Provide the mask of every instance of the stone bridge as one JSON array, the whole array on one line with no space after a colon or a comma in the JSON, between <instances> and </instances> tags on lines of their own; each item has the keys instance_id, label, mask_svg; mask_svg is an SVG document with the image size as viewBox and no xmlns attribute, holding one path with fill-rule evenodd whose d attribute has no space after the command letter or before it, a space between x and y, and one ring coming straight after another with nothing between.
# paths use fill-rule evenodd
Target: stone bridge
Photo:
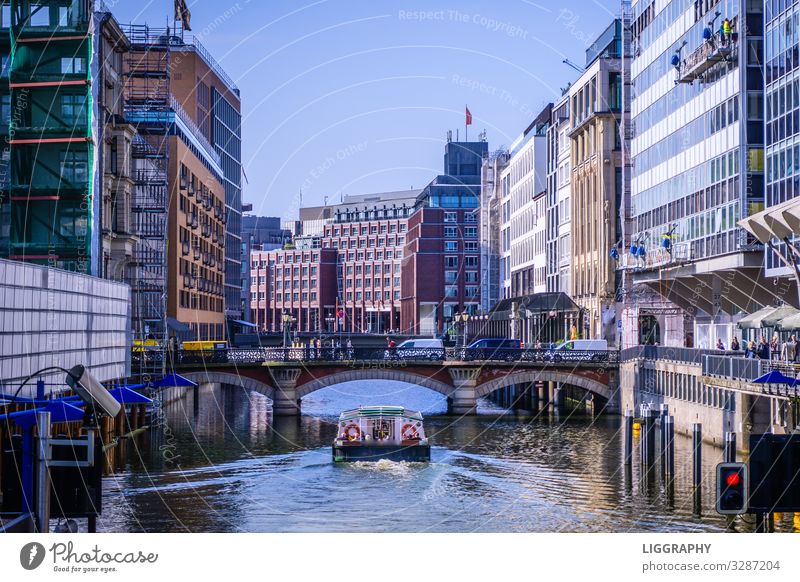
<instances>
[{"instance_id":1,"label":"stone bridge","mask_svg":"<svg viewBox=\"0 0 800 582\"><path fill-rule=\"evenodd\" d=\"M271 399L273 403L273 413L277 416L299 415L302 398L320 389L351 381L387 380L404 382L428 388L447 397L449 414L475 414L477 399L509 386L537 387L538 391L533 395L548 402L559 402L559 391L566 386L576 387L601 399L605 412L619 412L619 390L617 362L564 362L560 363L510 362L410 361L328 362L311 360L303 362L262 362L258 364L216 363L181 364L175 371L199 384L218 383L255 391Z\"/></svg>"}]
</instances>

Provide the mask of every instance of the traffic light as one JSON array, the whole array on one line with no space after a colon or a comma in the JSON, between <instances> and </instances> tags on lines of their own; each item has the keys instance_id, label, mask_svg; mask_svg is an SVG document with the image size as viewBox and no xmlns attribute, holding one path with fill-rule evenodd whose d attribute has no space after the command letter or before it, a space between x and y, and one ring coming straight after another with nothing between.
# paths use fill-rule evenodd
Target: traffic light
<instances>
[{"instance_id":1,"label":"traffic light","mask_svg":"<svg viewBox=\"0 0 800 582\"><path fill-rule=\"evenodd\" d=\"M717 465L716 494L716 509L718 513L725 515L736 515L746 513L748 505L748 495L749 491L747 465L743 463L721 463Z\"/></svg>"}]
</instances>

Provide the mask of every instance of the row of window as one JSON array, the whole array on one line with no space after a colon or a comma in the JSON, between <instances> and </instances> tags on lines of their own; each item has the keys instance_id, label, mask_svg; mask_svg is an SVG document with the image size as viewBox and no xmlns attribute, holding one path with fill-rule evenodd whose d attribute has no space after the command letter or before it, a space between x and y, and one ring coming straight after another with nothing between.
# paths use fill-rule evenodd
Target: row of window
<instances>
[{"instance_id":1,"label":"row of window","mask_svg":"<svg viewBox=\"0 0 800 582\"><path fill-rule=\"evenodd\" d=\"M406 232L407 228L407 223L393 223L391 224L353 226L333 227L327 227L325 231L325 236L351 236L373 234L384 234L388 233L393 234L397 232Z\"/></svg>"},{"instance_id":2,"label":"row of window","mask_svg":"<svg viewBox=\"0 0 800 582\"><path fill-rule=\"evenodd\" d=\"M479 260L477 256L464 256L464 268L478 268ZM459 256L445 256L445 267L449 269L458 268L459 264Z\"/></svg>"},{"instance_id":3,"label":"row of window","mask_svg":"<svg viewBox=\"0 0 800 582\"><path fill-rule=\"evenodd\" d=\"M323 248L343 249L348 248L371 248L389 246L401 246L405 244L405 236L391 237L370 238L348 239L327 241L323 241Z\"/></svg>"},{"instance_id":4,"label":"row of window","mask_svg":"<svg viewBox=\"0 0 800 582\"><path fill-rule=\"evenodd\" d=\"M464 296L467 298L474 298L478 297L479 293L479 288L476 286L466 286L464 289ZM444 296L447 298L454 298L458 297L458 286L446 286L444 292Z\"/></svg>"}]
</instances>

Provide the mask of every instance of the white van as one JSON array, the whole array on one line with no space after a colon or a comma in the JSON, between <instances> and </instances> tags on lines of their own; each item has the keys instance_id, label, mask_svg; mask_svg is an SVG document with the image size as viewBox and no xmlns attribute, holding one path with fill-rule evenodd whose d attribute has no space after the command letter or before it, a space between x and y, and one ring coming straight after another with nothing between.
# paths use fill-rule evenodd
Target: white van
<instances>
[{"instance_id":1,"label":"white van","mask_svg":"<svg viewBox=\"0 0 800 582\"><path fill-rule=\"evenodd\" d=\"M445 356L445 351L442 339L433 339L421 338L419 339L409 339L404 341L397 346L393 355L388 349L386 355L387 359L394 359L392 358L415 360L444 360Z\"/></svg>"},{"instance_id":2,"label":"white van","mask_svg":"<svg viewBox=\"0 0 800 582\"><path fill-rule=\"evenodd\" d=\"M568 340L556 346L554 350L569 350L592 351L608 351L608 342L604 339L578 339L576 340Z\"/></svg>"},{"instance_id":3,"label":"white van","mask_svg":"<svg viewBox=\"0 0 800 582\"><path fill-rule=\"evenodd\" d=\"M567 340L558 345L552 350L548 351L544 356L545 361L606 361L608 358L608 344L607 340L601 339L588 339L584 340Z\"/></svg>"}]
</instances>

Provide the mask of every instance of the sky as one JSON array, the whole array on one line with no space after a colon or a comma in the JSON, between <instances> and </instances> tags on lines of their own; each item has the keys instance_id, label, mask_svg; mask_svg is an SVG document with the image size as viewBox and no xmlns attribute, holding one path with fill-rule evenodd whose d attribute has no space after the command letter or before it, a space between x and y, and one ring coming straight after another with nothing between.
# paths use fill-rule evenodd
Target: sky
<instances>
[{"instance_id":1,"label":"sky","mask_svg":"<svg viewBox=\"0 0 800 582\"><path fill-rule=\"evenodd\" d=\"M485 129L490 151L509 146L549 102L559 99L562 89L579 74L562 60L584 65L586 49L619 12L619 0L482 0L418 0L377 2L358 0L189 0L193 32L240 87L242 103L242 153L245 176L243 201L252 203L254 214L294 219L299 207L338 202L342 194L361 194L423 187L441 171L447 129L464 138L466 105L474 117L468 136L472 140ZM162 27L172 23L173 0L104 0L120 22Z\"/></svg>"}]
</instances>

